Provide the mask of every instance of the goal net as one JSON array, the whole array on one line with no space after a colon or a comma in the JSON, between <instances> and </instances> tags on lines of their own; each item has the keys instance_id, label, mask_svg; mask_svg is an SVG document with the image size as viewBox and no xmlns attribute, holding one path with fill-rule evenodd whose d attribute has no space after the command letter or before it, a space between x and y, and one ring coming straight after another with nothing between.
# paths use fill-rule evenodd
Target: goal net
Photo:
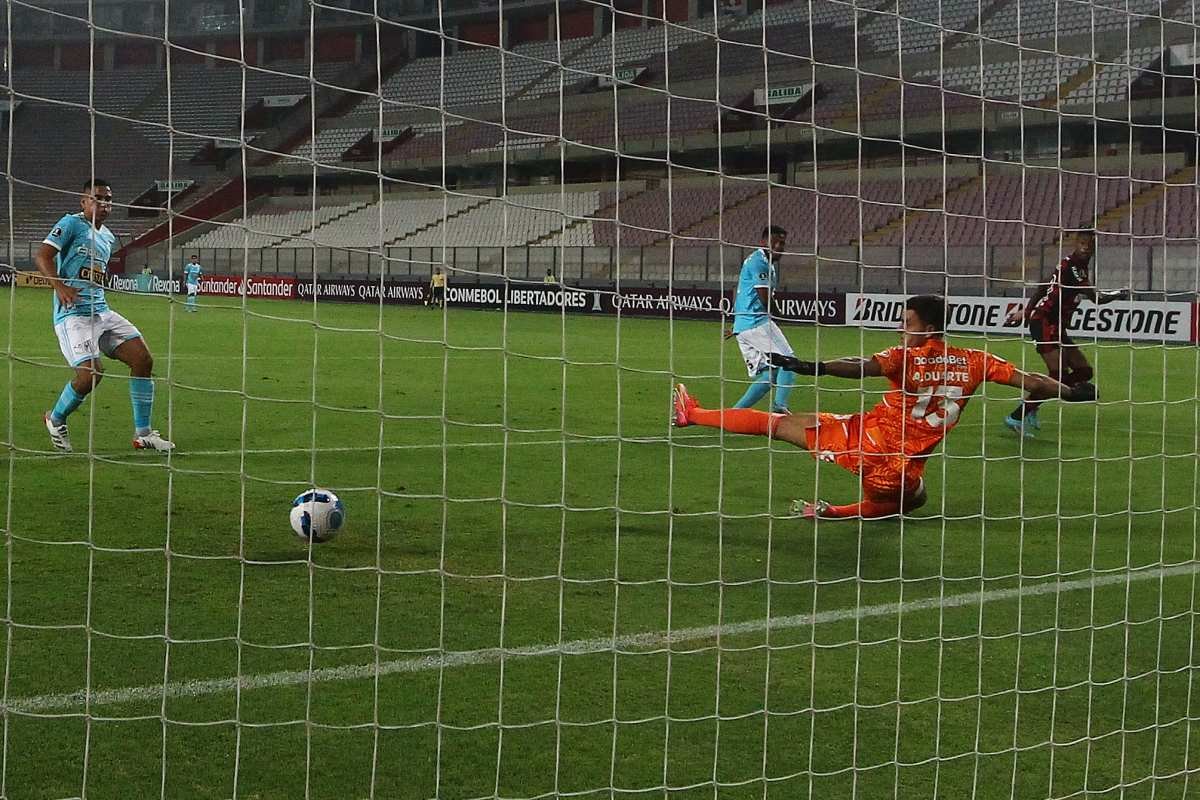
<instances>
[{"instance_id":1,"label":"goal net","mask_svg":"<svg viewBox=\"0 0 1200 800\"><path fill-rule=\"evenodd\" d=\"M6 0L3 10L3 438L3 669L0 795L15 797L392 797L1181 798L1193 793L1200 360L1196 351L1200 250L1197 180L1196 10L1191 0L800 0L471 3L449 0L208 1ZM907 297L944 295L947 343L1099 388L1096 402L1022 407L1017 389L989 382L965 405L946 392L919 397L921 413L951 431L929 452L878 452L870 468L922 470L926 504L901 517L805 519L804 501L869 502L871 431L841 460L812 432L802 448L765 433L766 416L726 429L672 425L671 388L682 382L703 407L832 413L846 434L893 389L888 379L797 376L769 369L743 328L761 290L781 335L800 360L867 359L899 344ZM288 524L293 498L316 487L340 496L347 520L331 541L309 542ZM1068 279L1100 292L1030 330L1021 317L1031 298L1069 296ZM152 430L176 445L169 453L129 448ZM1078 252L1078 230L1096 231L1090 261Z\"/></svg>"}]
</instances>

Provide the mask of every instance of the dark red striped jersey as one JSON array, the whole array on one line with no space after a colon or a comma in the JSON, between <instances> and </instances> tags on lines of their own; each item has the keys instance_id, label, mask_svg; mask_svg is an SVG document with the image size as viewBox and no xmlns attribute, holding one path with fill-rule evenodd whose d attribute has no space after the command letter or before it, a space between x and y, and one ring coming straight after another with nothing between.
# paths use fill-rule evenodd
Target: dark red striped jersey
<instances>
[{"instance_id":1,"label":"dark red striped jersey","mask_svg":"<svg viewBox=\"0 0 1200 800\"><path fill-rule=\"evenodd\" d=\"M1047 284L1043 284L1028 304L1025 315L1028 320L1041 319L1057 324L1061 322L1065 326L1078 306L1080 300L1091 295L1094 290L1089 271L1091 256L1082 257L1072 254L1061 261Z\"/></svg>"}]
</instances>

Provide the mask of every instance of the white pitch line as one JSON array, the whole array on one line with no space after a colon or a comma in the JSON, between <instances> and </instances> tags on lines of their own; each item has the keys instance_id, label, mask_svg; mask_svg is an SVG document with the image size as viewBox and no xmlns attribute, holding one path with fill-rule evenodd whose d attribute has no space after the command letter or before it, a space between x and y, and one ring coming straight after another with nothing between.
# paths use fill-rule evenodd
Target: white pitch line
<instances>
[{"instance_id":1,"label":"white pitch line","mask_svg":"<svg viewBox=\"0 0 1200 800\"><path fill-rule=\"evenodd\" d=\"M270 361L293 362L298 361L295 355L250 356L206 354L174 354L169 359L162 357L162 361L209 361ZM560 359L559 355L549 355L545 356L495 349L479 352L478 348L466 348L448 347L451 359L468 358L480 358L504 354L512 358L531 357L549 359ZM38 366L56 367L61 366L66 370L61 356L16 354L18 358ZM383 357L387 360L443 360L443 354L387 354ZM377 362L381 359L378 355L340 355L332 357L339 361L359 360Z\"/></svg>"},{"instance_id":2,"label":"white pitch line","mask_svg":"<svg viewBox=\"0 0 1200 800\"><path fill-rule=\"evenodd\" d=\"M304 448L249 448L242 450L175 451L175 458L190 456L221 456L242 454L257 455L364 452L368 453L397 451L484 448L495 447L556 446L587 444L666 444L672 441L698 441L720 439L720 432L708 433L675 433L671 440L664 436L605 436L507 441L430 443L416 444L376 445ZM86 458L89 454L86 450L68 454L54 451L35 451L6 456L0 451L0 460L9 459L17 461ZM143 463L147 460L126 450L109 452L95 451L91 456L120 459L127 456L131 462ZM736 434L725 434L728 439ZM730 447L731 450L748 449Z\"/></svg>"},{"instance_id":3,"label":"white pitch line","mask_svg":"<svg viewBox=\"0 0 1200 800\"><path fill-rule=\"evenodd\" d=\"M701 445L688 443L721 440L721 431L703 432L675 433L669 438L665 435L621 436L580 436L568 438L473 442L424 443L328 447L290 448L248 448L244 450L177 450L174 458L238 455L271 455L364 453L450 449L504 448L598 444L662 444L675 443L695 447ZM55 451L34 450L8 455L0 451L0 460L31 461L55 459L81 459L89 456L87 450L66 454ZM733 452L766 448L767 444L751 444L756 438L725 432L726 451ZM999 422L977 422L958 423L956 429L993 429L1016 441L1007 428L1001 429ZM92 456L115 459L127 458L132 462L145 463L146 459L133 455L127 450L115 451L95 451ZM1106 429L1111 433L1164 439L1163 431L1131 431L1127 428L1113 426ZM1025 443L1030 448L1055 444L1057 440L1048 436ZM1167 432L1164 438L1192 441L1194 436ZM782 440L775 440L776 452L790 452ZM954 455L960 459L969 456Z\"/></svg>"},{"instance_id":4,"label":"white pitch line","mask_svg":"<svg viewBox=\"0 0 1200 800\"><path fill-rule=\"evenodd\" d=\"M232 692L347 681L468 666L490 665L505 660L662 649L670 645L724 637L790 630L823 624L933 610L941 610L1167 578L1200 573L1200 562L1059 581L1029 584L1018 587L947 595L895 603L888 603L723 624L572 641L515 648L462 651L364 664L206 680L196 680L92 691L89 698L85 690L68 693L18 697L0 705L0 713L50 713L81 709L89 699L92 707L201 697Z\"/></svg>"}]
</instances>

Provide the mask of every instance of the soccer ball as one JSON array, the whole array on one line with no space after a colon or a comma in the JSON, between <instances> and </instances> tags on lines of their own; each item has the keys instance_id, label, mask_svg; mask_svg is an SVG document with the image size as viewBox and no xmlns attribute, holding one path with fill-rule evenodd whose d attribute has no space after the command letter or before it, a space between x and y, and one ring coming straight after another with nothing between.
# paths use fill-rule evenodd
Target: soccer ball
<instances>
[{"instance_id":1,"label":"soccer ball","mask_svg":"<svg viewBox=\"0 0 1200 800\"><path fill-rule=\"evenodd\" d=\"M345 519L345 513L342 501L331 491L323 489L305 491L293 500L290 516L291 527L297 536L304 540L319 543L330 541L336 536Z\"/></svg>"}]
</instances>

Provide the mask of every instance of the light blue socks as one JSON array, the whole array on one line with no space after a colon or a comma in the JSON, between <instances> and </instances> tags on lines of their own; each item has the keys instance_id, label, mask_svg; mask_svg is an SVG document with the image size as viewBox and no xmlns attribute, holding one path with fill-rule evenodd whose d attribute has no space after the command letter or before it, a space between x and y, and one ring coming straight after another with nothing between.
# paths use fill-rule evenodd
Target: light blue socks
<instances>
[{"instance_id":1,"label":"light blue socks","mask_svg":"<svg viewBox=\"0 0 1200 800\"><path fill-rule=\"evenodd\" d=\"M778 369L770 371L775 378L776 387L774 398L771 408L772 412L786 412L788 409L788 400L795 381L795 374L787 370Z\"/></svg>"},{"instance_id":2,"label":"light blue socks","mask_svg":"<svg viewBox=\"0 0 1200 800\"><path fill-rule=\"evenodd\" d=\"M51 412L51 421L58 425L62 425L68 416L76 410L85 399L74 390L72 383L68 380Z\"/></svg>"},{"instance_id":3,"label":"light blue socks","mask_svg":"<svg viewBox=\"0 0 1200 800\"><path fill-rule=\"evenodd\" d=\"M785 370L775 369L770 369L759 374L743 395L735 404L734 408L750 408L757 404L771 389L775 384L775 396L771 407L771 411L786 411L788 407L788 398L793 387L795 379L795 374Z\"/></svg>"},{"instance_id":4,"label":"light blue socks","mask_svg":"<svg viewBox=\"0 0 1200 800\"><path fill-rule=\"evenodd\" d=\"M154 398L154 384L152 378L130 377L129 388L135 429L138 436L145 435L150 432L150 424Z\"/></svg>"},{"instance_id":5,"label":"light blue socks","mask_svg":"<svg viewBox=\"0 0 1200 800\"><path fill-rule=\"evenodd\" d=\"M769 370L759 374L755 380L747 389L741 398L735 403L734 408L751 408L761 400L770 391L771 385L771 374Z\"/></svg>"}]
</instances>

